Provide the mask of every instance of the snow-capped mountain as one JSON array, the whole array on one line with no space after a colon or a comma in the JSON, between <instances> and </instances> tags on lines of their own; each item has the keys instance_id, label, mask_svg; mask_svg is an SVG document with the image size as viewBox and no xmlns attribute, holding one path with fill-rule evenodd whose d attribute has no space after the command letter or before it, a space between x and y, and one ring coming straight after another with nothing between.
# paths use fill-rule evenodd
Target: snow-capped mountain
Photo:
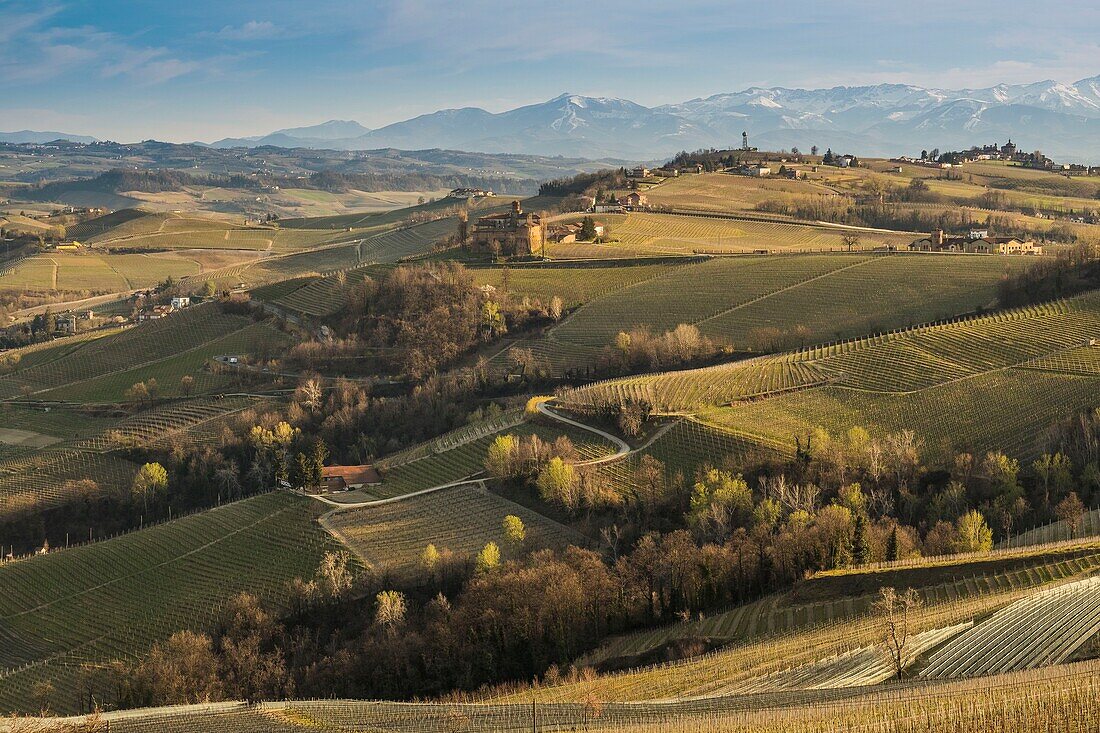
<instances>
[{"instance_id":1,"label":"snow-capped mountain","mask_svg":"<svg viewBox=\"0 0 1100 733\"><path fill-rule=\"evenodd\" d=\"M1025 149L1039 148L1058 159L1100 162L1100 80L1100 76L1069 84L1050 81L975 89L947 90L897 84L822 89L754 88L650 108L622 99L565 94L545 102L494 114L478 108L448 109L370 130L351 122L331 122L312 127L283 130L263 137L217 141L217 147L268 145L348 149L398 148L403 149L446 148L491 153L518 153L655 160L685 149L739 145L742 130L757 147L834 147L866 155L908 154L924 148L954 148L1012 138Z\"/></svg>"}]
</instances>

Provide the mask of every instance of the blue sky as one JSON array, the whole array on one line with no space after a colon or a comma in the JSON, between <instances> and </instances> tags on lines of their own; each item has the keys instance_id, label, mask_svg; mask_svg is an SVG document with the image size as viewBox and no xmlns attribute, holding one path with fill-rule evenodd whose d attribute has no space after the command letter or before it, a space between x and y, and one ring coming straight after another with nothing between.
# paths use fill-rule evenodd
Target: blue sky
<instances>
[{"instance_id":1,"label":"blue sky","mask_svg":"<svg viewBox=\"0 0 1100 733\"><path fill-rule=\"evenodd\" d=\"M808 87L894 82L956 88L1054 79L1068 83L1100 73L1100 3L1082 0L1043 3L1008 0L829 1L593 0L496 1L376 0L242 0L0 0L0 130L51 129L113 139L210 140L338 119L354 119L371 128L446 107L479 106L494 111L549 99L563 92L622 97L652 106L761 84Z\"/></svg>"}]
</instances>

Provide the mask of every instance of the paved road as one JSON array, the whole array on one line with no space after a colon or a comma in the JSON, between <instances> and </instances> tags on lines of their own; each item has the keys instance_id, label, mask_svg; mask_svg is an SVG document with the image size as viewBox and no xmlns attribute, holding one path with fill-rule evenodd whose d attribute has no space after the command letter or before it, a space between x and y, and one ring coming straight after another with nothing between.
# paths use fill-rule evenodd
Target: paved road
<instances>
[{"instance_id":1,"label":"paved road","mask_svg":"<svg viewBox=\"0 0 1100 733\"><path fill-rule=\"evenodd\" d=\"M657 431L641 446L634 448L617 436L579 421L564 416L550 409L545 401L537 405L538 411L549 418L598 435L616 445L618 449L615 453L597 458L579 462L574 465L597 465L620 460L647 448L672 427L676 423L669 423ZM353 502L342 502L322 495L302 494L332 507L321 519L323 525L330 514L344 510L384 505L467 484L478 484L485 489L485 479L480 477L484 472L480 471L461 479L443 484L433 486L392 497Z\"/></svg>"}]
</instances>

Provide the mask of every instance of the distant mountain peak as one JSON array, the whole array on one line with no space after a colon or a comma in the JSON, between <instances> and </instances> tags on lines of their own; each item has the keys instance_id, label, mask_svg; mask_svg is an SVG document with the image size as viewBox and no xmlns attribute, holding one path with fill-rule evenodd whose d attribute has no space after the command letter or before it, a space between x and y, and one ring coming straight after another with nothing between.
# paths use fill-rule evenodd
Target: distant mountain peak
<instances>
[{"instance_id":1,"label":"distant mountain peak","mask_svg":"<svg viewBox=\"0 0 1100 733\"><path fill-rule=\"evenodd\" d=\"M623 99L566 92L548 100L497 113L471 107L442 110L370 130L352 121L334 120L310 127L285 129L263 137L214 143L219 146L268 144L345 149L393 148L411 150L442 148L490 153L518 153L656 161L682 150L740 144L741 130L748 130L752 143L760 148L829 147L869 155L895 155L935 147L946 149L986 143L1010 137L1064 159L1100 162L1100 75L1069 84L1048 80L1027 84L998 84L985 88L951 90L898 83L809 89L756 86L651 108Z\"/></svg>"}]
</instances>

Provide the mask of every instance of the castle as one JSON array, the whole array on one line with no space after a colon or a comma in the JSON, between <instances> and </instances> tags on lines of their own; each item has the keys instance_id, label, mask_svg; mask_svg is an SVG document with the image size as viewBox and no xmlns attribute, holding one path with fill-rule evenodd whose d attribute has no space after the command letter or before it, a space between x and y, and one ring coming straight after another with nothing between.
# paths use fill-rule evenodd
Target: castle
<instances>
[{"instance_id":1,"label":"castle","mask_svg":"<svg viewBox=\"0 0 1100 733\"><path fill-rule=\"evenodd\" d=\"M481 217L477 219L470 236L470 249L475 252L513 256L531 255L542 250L545 239L545 228L538 214L526 213L522 210L519 201L513 201L509 212Z\"/></svg>"}]
</instances>

